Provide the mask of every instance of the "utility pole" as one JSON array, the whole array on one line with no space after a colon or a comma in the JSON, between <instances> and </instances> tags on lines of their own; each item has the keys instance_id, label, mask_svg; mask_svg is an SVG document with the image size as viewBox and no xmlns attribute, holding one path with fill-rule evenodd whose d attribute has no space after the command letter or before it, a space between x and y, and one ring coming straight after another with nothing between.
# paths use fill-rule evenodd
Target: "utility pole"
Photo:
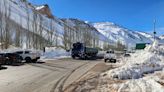
<instances>
[{"instance_id":1,"label":"utility pole","mask_svg":"<svg viewBox=\"0 0 164 92\"><path fill-rule=\"evenodd\" d=\"M155 39L156 31L156 20L154 20L154 33L153 31L154 37L154 42L156 38Z\"/></svg>"}]
</instances>

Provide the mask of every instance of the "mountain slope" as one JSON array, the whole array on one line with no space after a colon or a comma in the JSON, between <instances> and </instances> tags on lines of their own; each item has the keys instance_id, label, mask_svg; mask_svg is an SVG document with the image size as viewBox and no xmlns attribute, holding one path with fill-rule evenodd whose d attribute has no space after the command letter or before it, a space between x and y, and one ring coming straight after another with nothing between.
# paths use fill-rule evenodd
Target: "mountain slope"
<instances>
[{"instance_id":1,"label":"mountain slope","mask_svg":"<svg viewBox=\"0 0 164 92\"><path fill-rule=\"evenodd\" d=\"M109 22L100 22L98 23L92 23L93 26L101 33L105 36L110 39L114 42L120 41L123 44L127 46L134 47L136 43L152 43L152 38L154 37L149 34L141 32L133 31L132 31L128 29L113 23Z\"/></svg>"},{"instance_id":2,"label":"mountain slope","mask_svg":"<svg viewBox=\"0 0 164 92\"><path fill-rule=\"evenodd\" d=\"M164 35L163 35L159 37L160 39L164 40Z\"/></svg>"},{"instance_id":3,"label":"mountain slope","mask_svg":"<svg viewBox=\"0 0 164 92\"><path fill-rule=\"evenodd\" d=\"M126 45L127 46L133 46L137 43L144 43L142 42L147 43L151 43L152 41L152 40L145 36L140 34L140 33L133 31L132 31L128 29L115 24L110 22L102 22L98 23L93 23L93 26L100 32L108 38L115 42L120 41L121 43Z\"/></svg>"},{"instance_id":4,"label":"mountain slope","mask_svg":"<svg viewBox=\"0 0 164 92\"><path fill-rule=\"evenodd\" d=\"M63 22L75 29L76 29L77 33L82 33L81 36L79 36L79 38L82 37L81 38L85 40L90 37L91 35L91 38L95 39L99 39L97 40L104 42L112 43L112 40L110 40L105 36L98 31L94 26L89 24L90 23L87 23L84 21L77 19L71 18L67 18L69 19L61 19ZM80 39L79 41L81 41ZM90 41L92 41L91 39ZM100 47L102 47L101 45ZM90 33L90 36L89 35Z\"/></svg>"}]
</instances>

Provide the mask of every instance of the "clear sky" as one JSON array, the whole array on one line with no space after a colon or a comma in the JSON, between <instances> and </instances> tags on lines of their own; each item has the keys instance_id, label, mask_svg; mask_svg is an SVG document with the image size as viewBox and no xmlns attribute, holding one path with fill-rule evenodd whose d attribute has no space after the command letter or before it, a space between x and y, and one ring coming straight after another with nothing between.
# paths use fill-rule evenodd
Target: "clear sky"
<instances>
[{"instance_id":1,"label":"clear sky","mask_svg":"<svg viewBox=\"0 0 164 92\"><path fill-rule=\"evenodd\" d=\"M151 32L153 29L153 20L156 19L157 21L157 31L158 35L160 35L164 34L164 0L28 0L32 3L37 4L45 4L45 3L49 5L54 15L60 18L76 18L87 21L94 22L105 22L107 21L116 23L125 27L132 30L142 31L147 32Z\"/></svg>"}]
</instances>

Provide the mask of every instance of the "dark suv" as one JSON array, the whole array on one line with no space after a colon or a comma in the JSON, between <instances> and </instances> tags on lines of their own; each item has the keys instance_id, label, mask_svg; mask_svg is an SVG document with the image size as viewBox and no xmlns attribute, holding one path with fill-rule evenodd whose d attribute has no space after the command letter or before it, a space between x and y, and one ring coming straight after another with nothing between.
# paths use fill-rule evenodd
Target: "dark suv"
<instances>
[{"instance_id":1,"label":"dark suv","mask_svg":"<svg viewBox=\"0 0 164 92\"><path fill-rule=\"evenodd\" d=\"M6 60L5 64L10 65L17 64L18 63L22 63L22 61L20 55L19 55L15 53L7 53L5 54Z\"/></svg>"}]
</instances>

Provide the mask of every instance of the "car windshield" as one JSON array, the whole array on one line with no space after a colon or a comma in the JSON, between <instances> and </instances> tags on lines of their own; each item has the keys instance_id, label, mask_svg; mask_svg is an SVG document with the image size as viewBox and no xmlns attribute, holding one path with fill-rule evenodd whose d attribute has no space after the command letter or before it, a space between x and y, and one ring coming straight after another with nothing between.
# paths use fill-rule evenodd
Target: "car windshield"
<instances>
[{"instance_id":1,"label":"car windshield","mask_svg":"<svg viewBox=\"0 0 164 92\"><path fill-rule=\"evenodd\" d=\"M25 51L25 54L28 54L32 51Z\"/></svg>"},{"instance_id":2,"label":"car windshield","mask_svg":"<svg viewBox=\"0 0 164 92\"><path fill-rule=\"evenodd\" d=\"M74 44L74 49L78 50L82 49L83 45L84 44L79 43L75 43L77 44Z\"/></svg>"},{"instance_id":3,"label":"car windshield","mask_svg":"<svg viewBox=\"0 0 164 92\"><path fill-rule=\"evenodd\" d=\"M18 51L15 53L19 54L23 54L23 51Z\"/></svg>"}]
</instances>

